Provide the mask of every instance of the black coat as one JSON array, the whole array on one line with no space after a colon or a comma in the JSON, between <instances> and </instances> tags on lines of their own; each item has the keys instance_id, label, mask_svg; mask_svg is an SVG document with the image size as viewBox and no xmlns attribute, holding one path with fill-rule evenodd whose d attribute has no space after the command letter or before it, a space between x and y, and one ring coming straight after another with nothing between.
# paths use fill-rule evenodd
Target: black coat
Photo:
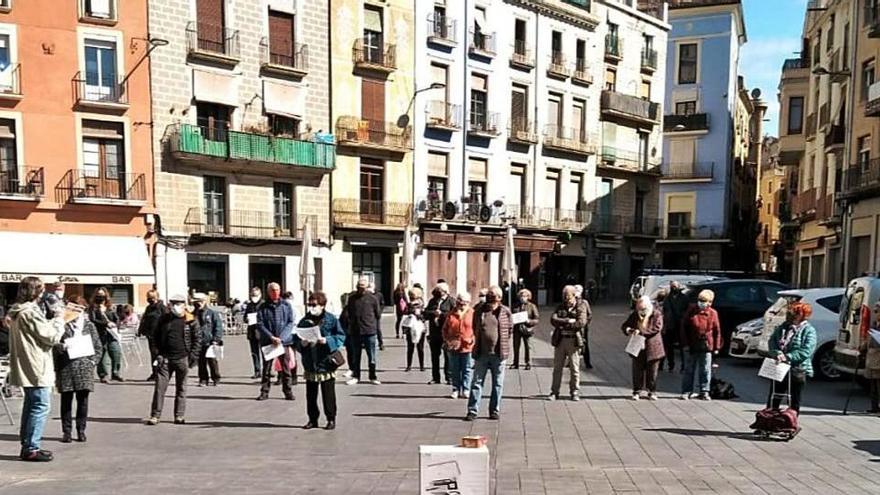
<instances>
[{"instance_id":1,"label":"black coat","mask_svg":"<svg viewBox=\"0 0 880 495\"><path fill-rule=\"evenodd\" d=\"M54 349L54 361L56 372L56 385L59 392L94 391L94 372L98 359L102 353L102 344L95 325L85 318L83 329L83 334L91 336L93 346L95 351L95 355L82 357L71 360L64 349L63 344L67 339L74 336L75 329L73 324L67 324L60 343Z\"/></svg>"},{"instance_id":2,"label":"black coat","mask_svg":"<svg viewBox=\"0 0 880 495\"><path fill-rule=\"evenodd\" d=\"M455 307L455 302L452 297L447 296L444 300L433 296L429 301L425 310L424 318L429 322L429 339L436 341L442 341L442 330L448 315ZM434 310L439 310L439 316L434 315Z\"/></svg>"},{"instance_id":3,"label":"black coat","mask_svg":"<svg viewBox=\"0 0 880 495\"><path fill-rule=\"evenodd\" d=\"M152 339L158 327L160 318L168 311L166 306L162 301L158 301L147 306L140 321L138 329L138 335L147 337L148 339Z\"/></svg>"},{"instance_id":4,"label":"black coat","mask_svg":"<svg viewBox=\"0 0 880 495\"><path fill-rule=\"evenodd\" d=\"M109 323L113 323L118 325L118 316L114 310L101 305L92 305L88 311L88 319L94 324L101 339L106 342L106 339L110 338L108 332Z\"/></svg>"}]
</instances>

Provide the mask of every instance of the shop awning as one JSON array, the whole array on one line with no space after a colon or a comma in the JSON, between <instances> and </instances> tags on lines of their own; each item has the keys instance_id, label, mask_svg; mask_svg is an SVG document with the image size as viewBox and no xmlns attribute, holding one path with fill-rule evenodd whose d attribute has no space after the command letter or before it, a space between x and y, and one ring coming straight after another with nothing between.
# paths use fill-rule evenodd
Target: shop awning
<instances>
[{"instance_id":1,"label":"shop awning","mask_svg":"<svg viewBox=\"0 0 880 495\"><path fill-rule=\"evenodd\" d=\"M0 232L0 282L16 283L26 276L36 276L47 282L62 281L66 283L97 284L151 284L156 280L144 241L140 237L6 232Z\"/></svg>"}]
</instances>

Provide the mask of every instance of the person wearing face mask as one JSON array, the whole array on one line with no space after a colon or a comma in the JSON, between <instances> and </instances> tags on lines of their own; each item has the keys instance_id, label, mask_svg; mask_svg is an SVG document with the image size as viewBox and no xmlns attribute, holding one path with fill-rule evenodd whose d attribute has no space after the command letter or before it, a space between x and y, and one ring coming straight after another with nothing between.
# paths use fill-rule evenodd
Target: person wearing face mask
<instances>
[{"instance_id":1,"label":"person wearing face mask","mask_svg":"<svg viewBox=\"0 0 880 495\"><path fill-rule=\"evenodd\" d=\"M579 401L580 353L584 345L583 330L587 323L587 316L586 305L578 299L575 286L568 285L563 288L563 301L556 310L551 317L551 323L554 329L551 339L554 351L551 392L548 399L552 401L557 400L561 386L563 368L567 361L570 371L569 385L571 401Z\"/></svg>"},{"instance_id":2,"label":"person wearing face mask","mask_svg":"<svg viewBox=\"0 0 880 495\"><path fill-rule=\"evenodd\" d=\"M253 374L250 379L256 379L261 377L263 362L260 345L260 334L259 330L258 317L263 304L262 293L259 287L253 287L250 291L249 298L244 307L244 320L247 324L246 338L248 340L253 369Z\"/></svg>"},{"instance_id":3,"label":"person wearing face mask","mask_svg":"<svg viewBox=\"0 0 880 495\"><path fill-rule=\"evenodd\" d=\"M361 359L364 351L366 351L368 366L369 380L371 384L380 385L377 374L378 342L377 332L378 333L381 316L381 309L379 300L369 289L369 280L361 277L356 284L356 291L348 297L346 308L349 329L353 342L352 348L354 360L349 363L352 373L352 378L347 381L347 385L357 385L361 379Z\"/></svg>"},{"instance_id":4,"label":"person wearing face mask","mask_svg":"<svg viewBox=\"0 0 880 495\"><path fill-rule=\"evenodd\" d=\"M154 348L152 341L157 330L160 319L168 310L164 302L160 300L158 290L152 289L147 292L146 298L148 303L139 324L137 334L146 338L151 352L150 357L150 363L154 363L156 358L152 351ZM151 381L155 380L156 374L156 366L151 364L151 373L146 381Z\"/></svg>"},{"instance_id":5,"label":"person wearing face mask","mask_svg":"<svg viewBox=\"0 0 880 495\"><path fill-rule=\"evenodd\" d=\"M208 307L208 299L206 294L198 292L193 295L194 316L200 338L200 352L198 362L199 386L218 385L221 379L218 359L205 356L212 345L223 346L223 320L216 311Z\"/></svg>"},{"instance_id":6,"label":"person wearing face mask","mask_svg":"<svg viewBox=\"0 0 880 495\"><path fill-rule=\"evenodd\" d=\"M687 363L683 344L681 340L683 322L689 310L690 303L687 296L683 290L683 286L677 281L671 281L668 293L662 303L664 318L664 328L662 337L666 354L664 360L670 373L675 369L675 360L676 348L679 354L680 372L685 373ZM661 370L663 367L663 362L661 362Z\"/></svg>"},{"instance_id":7,"label":"person wearing face mask","mask_svg":"<svg viewBox=\"0 0 880 495\"><path fill-rule=\"evenodd\" d=\"M782 399L782 394L790 394L790 408L799 414L803 391L807 377L813 377L812 357L816 349L817 341L816 329L808 321L812 314L812 308L808 303L798 302L789 304L785 322L777 327L771 335L768 343L769 357L774 358L781 363L787 363L791 366L787 376L775 384L775 393L772 382L768 400L768 408L779 409Z\"/></svg>"},{"instance_id":8,"label":"person wearing face mask","mask_svg":"<svg viewBox=\"0 0 880 495\"><path fill-rule=\"evenodd\" d=\"M57 282L57 283L49 285L46 289L41 298L40 307L44 312L47 319L53 319L58 311L62 311L64 307L64 302L65 288L63 282Z\"/></svg>"},{"instance_id":9,"label":"person wearing face mask","mask_svg":"<svg viewBox=\"0 0 880 495\"><path fill-rule=\"evenodd\" d=\"M626 336L630 336L637 333L646 338L644 348L636 357L632 357L632 367L633 387L632 400L641 400L641 391L647 391L649 400L657 400L656 385L660 361L665 355L661 334L663 327L663 318L662 311L655 307L649 296L641 296L636 301L634 310L620 328Z\"/></svg>"},{"instance_id":10,"label":"person wearing face mask","mask_svg":"<svg viewBox=\"0 0 880 495\"><path fill-rule=\"evenodd\" d=\"M453 390L450 398L468 398L470 394L472 354L474 343L473 316L474 312L470 307L470 294L466 292L457 295L455 308L449 313L444 324L443 331L444 346L449 351Z\"/></svg>"},{"instance_id":11,"label":"person wearing face mask","mask_svg":"<svg viewBox=\"0 0 880 495\"><path fill-rule=\"evenodd\" d=\"M526 312L528 319L525 323L521 323L514 326L513 347L513 363L510 369L518 369L520 361L520 349L524 346L524 354L525 370L531 370L531 356L532 348L531 339L539 322L539 313L536 305L531 302L532 293L527 289L521 289L517 295L517 299L512 310L513 313Z\"/></svg>"},{"instance_id":12,"label":"person wearing face mask","mask_svg":"<svg viewBox=\"0 0 880 495\"><path fill-rule=\"evenodd\" d=\"M306 401L308 421L302 429L311 429L317 427L320 414L318 403L319 391L322 398L324 413L327 420L325 430L334 430L336 425L337 409L335 390L335 372L339 365L334 359L333 355L343 348L346 336L336 316L326 311L327 299L323 292L317 291L308 296L307 313L297 326L304 328L316 326L320 328L321 337L315 344L301 340L297 334L292 335L292 343L301 353L306 385Z\"/></svg>"},{"instance_id":13,"label":"person wearing face mask","mask_svg":"<svg viewBox=\"0 0 880 495\"><path fill-rule=\"evenodd\" d=\"M446 384L451 384L451 376L448 354L444 352L442 330L447 316L455 306L455 301L449 297L449 287L447 283L441 282L436 285L432 292L432 297L426 306L425 313L428 324L428 340L431 354L432 378L429 384L439 384L441 377L440 360L441 354L444 358L443 371Z\"/></svg>"},{"instance_id":14,"label":"person wearing face mask","mask_svg":"<svg viewBox=\"0 0 880 495\"><path fill-rule=\"evenodd\" d=\"M413 341L413 330L409 327L403 327L407 344L406 371L410 371L412 367L413 355L416 351L418 358L420 371L425 371L424 362L424 343L426 339L426 332L422 332L417 341ZM405 314L410 315L417 320L424 328L425 308L425 304L422 290L414 286L408 293L408 301Z\"/></svg>"},{"instance_id":15,"label":"person wearing face mask","mask_svg":"<svg viewBox=\"0 0 880 495\"><path fill-rule=\"evenodd\" d=\"M477 302L473 306L474 312L478 311L481 305L485 303L487 299L488 289L482 287L478 293Z\"/></svg>"},{"instance_id":16,"label":"person wearing face mask","mask_svg":"<svg viewBox=\"0 0 880 495\"><path fill-rule=\"evenodd\" d=\"M157 356L157 375L154 386L150 418L146 421L146 425L157 425L160 421L165 399L165 395L171 376L175 377L174 424L185 424L186 394L186 382L189 369L198 362L201 348L196 320L189 318L186 307L186 297L182 295L174 295L169 299L170 311L161 316L153 341L154 348L150 352Z\"/></svg>"},{"instance_id":17,"label":"person wearing face mask","mask_svg":"<svg viewBox=\"0 0 880 495\"><path fill-rule=\"evenodd\" d=\"M694 396L706 401L711 400L710 395L711 370L713 355L717 355L723 346L723 341L718 314L711 306L714 300L714 292L710 290L703 290L698 295L697 304L690 308L684 318L681 328L680 342L686 351L685 365L685 371L682 377L682 385L681 400L687 400ZM699 374L699 380L695 388L694 377L695 372ZM667 353L671 352L671 348L667 348Z\"/></svg>"},{"instance_id":18,"label":"person wearing face mask","mask_svg":"<svg viewBox=\"0 0 880 495\"><path fill-rule=\"evenodd\" d=\"M98 362L97 371L101 383L108 383L108 376L115 381L123 382L124 380L120 374L122 362L122 350L118 338L117 326L120 321L109 297L110 293L106 287L100 287L94 291L88 313L89 319L95 326L101 339L102 347L102 354Z\"/></svg>"},{"instance_id":19,"label":"person wearing face mask","mask_svg":"<svg viewBox=\"0 0 880 495\"><path fill-rule=\"evenodd\" d=\"M509 309L501 304L502 290L497 286L491 286L487 293L487 300L473 316L475 341L473 353L474 367L466 421L475 421L479 412L483 386L487 372L491 372L493 384L489 406L489 419L500 420L500 415L504 376L512 332L512 315Z\"/></svg>"},{"instance_id":20,"label":"person wearing face mask","mask_svg":"<svg viewBox=\"0 0 880 495\"><path fill-rule=\"evenodd\" d=\"M261 346L271 345L278 346L290 346L294 327L293 314L289 305L281 297L280 285L274 282L267 285L268 300L261 308L258 317L258 324L261 337ZM279 373L283 393L286 400L295 400L292 388L292 380L290 370L295 365L291 361L289 352L285 352L275 359L279 360L280 368ZM264 361L263 366L260 395L255 399L259 401L267 400L271 387L271 372L273 368L273 361Z\"/></svg>"}]
</instances>

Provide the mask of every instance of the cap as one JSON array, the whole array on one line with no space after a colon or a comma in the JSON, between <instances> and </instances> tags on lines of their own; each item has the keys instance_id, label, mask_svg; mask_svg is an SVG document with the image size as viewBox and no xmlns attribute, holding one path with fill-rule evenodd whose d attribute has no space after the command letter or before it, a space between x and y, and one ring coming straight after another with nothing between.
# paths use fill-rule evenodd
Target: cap
<instances>
[{"instance_id":1,"label":"cap","mask_svg":"<svg viewBox=\"0 0 880 495\"><path fill-rule=\"evenodd\" d=\"M187 298L184 295L180 294L175 294L169 298L169 302L186 302Z\"/></svg>"},{"instance_id":2,"label":"cap","mask_svg":"<svg viewBox=\"0 0 880 495\"><path fill-rule=\"evenodd\" d=\"M193 294L192 299L194 301L204 301L208 299L207 295L201 292L197 292Z\"/></svg>"}]
</instances>

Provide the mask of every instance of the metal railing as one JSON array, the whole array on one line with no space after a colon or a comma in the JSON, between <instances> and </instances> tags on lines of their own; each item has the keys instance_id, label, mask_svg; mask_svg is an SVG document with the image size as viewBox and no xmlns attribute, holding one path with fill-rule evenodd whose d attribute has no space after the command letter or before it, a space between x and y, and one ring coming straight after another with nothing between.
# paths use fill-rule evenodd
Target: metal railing
<instances>
[{"instance_id":1,"label":"metal railing","mask_svg":"<svg viewBox=\"0 0 880 495\"><path fill-rule=\"evenodd\" d=\"M411 145L411 127L402 129L393 122L357 118L353 116L342 116L337 120L336 129L336 136L339 144L371 146L403 150L409 149Z\"/></svg>"},{"instance_id":2,"label":"metal railing","mask_svg":"<svg viewBox=\"0 0 880 495\"><path fill-rule=\"evenodd\" d=\"M656 70L658 65L658 54L657 50L644 48L641 53L641 65L642 69Z\"/></svg>"},{"instance_id":3,"label":"metal railing","mask_svg":"<svg viewBox=\"0 0 880 495\"><path fill-rule=\"evenodd\" d=\"M607 164L619 168L629 169L635 172L640 172L660 174L660 165L649 161L637 152L619 149L614 147L605 145L601 150L601 165Z\"/></svg>"},{"instance_id":4,"label":"metal railing","mask_svg":"<svg viewBox=\"0 0 880 495\"><path fill-rule=\"evenodd\" d=\"M97 75L91 78L87 75L84 79L81 72L77 72L72 81L74 86L76 102L78 104L105 104L126 105L129 103L128 88L128 81L124 79L118 82L114 80L100 80Z\"/></svg>"},{"instance_id":5,"label":"metal railing","mask_svg":"<svg viewBox=\"0 0 880 495\"><path fill-rule=\"evenodd\" d=\"M816 212L817 218L823 220L827 220L834 217L838 214L835 204L836 199L834 194L825 194L827 195L820 196L817 201Z\"/></svg>"},{"instance_id":6,"label":"metal railing","mask_svg":"<svg viewBox=\"0 0 880 495\"><path fill-rule=\"evenodd\" d=\"M528 67L533 67L535 62L532 51L525 40L515 40L513 44L513 49L510 60L512 64Z\"/></svg>"},{"instance_id":7,"label":"metal railing","mask_svg":"<svg viewBox=\"0 0 880 495\"><path fill-rule=\"evenodd\" d=\"M510 140L525 143L536 143L538 139L534 124L533 122L524 117L512 117L509 124L509 131L508 136Z\"/></svg>"},{"instance_id":8,"label":"metal railing","mask_svg":"<svg viewBox=\"0 0 880 495\"><path fill-rule=\"evenodd\" d=\"M864 20L864 27L868 27L868 37L873 38L880 37L880 8L871 4L867 1L864 10L863 18Z\"/></svg>"},{"instance_id":9,"label":"metal railing","mask_svg":"<svg viewBox=\"0 0 880 495\"><path fill-rule=\"evenodd\" d=\"M476 134L491 135L496 135L500 132L498 122L500 117L498 112L486 112L488 113L477 115L471 114L468 124L468 132Z\"/></svg>"},{"instance_id":10,"label":"metal railing","mask_svg":"<svg viewBox=\"0 0 880 495\"><path fill-rule=\"evenodd\" d=\"M21 79L21 63L16 63L18 64L11 65L0 71L0 96L5 95L22 96Z\"/></svg>"},{"instance_id":11,"label":"metal railing","mask_svg":"<svg viewBox=\"0 0 880 495\"><path fill-rule=\"evenodd\" d=\"M449 43L456 43L457 39L456 20L450 18L446 15L441 15L432 11L428 17L428 37L429 41L443 41Z\"/></svg>"},{"instance_id":12,"label":"metal railing","mask_svg":"<svg viewBox=\"0 0 880 495\"><path fill-rule=\"evenodd\" d=\"M186 233L200 235L213 235L246 238L271 239L302 239L306 225L309 225L314 239L315 227L317 223L317 215L279 215L275 212L247 210L204 210L201 206L188 209L184 222L184 229Z\"/></svg>"},{"instance_id":13,"label":"metal railing","mask_svg":"<svg viewBox=\"0 0 880 495\"><path fill-rule=\"evenodd\" d=\"M0 195L34 197L36 198L41 197L45 194L45 184L44 171L43 167L17 167L9 169L0 169Z\"/></svg>"},{"instance_id":14,"label":"metal railing","mask_svg":"<svg viewBox=\"0 0 880 495\"><path fill-rule=\"evenodd\" d=\"M664 132L678 132L700 130L708 130L709 126L709 115L706 113L693 113L695 114L683 115L672 114L664 116Z\"/></svg>"},{"instance_id":15,"label":"metal railing","mask_svg":"<svg viewBox=\"0 0 880 495\"><path fill-rule=\"evenodd\" d=\"M461 105L452 104L442 100L433 100L428 102L427 113L427 118L426 125L430 127L452 129L459 129L461 126Z\"/></svg>"},{"instance_id":16,"label":"metal railing","mask_svg":"<svg viewBox=\"0 0 880 495\"><path fill-rule=\"evenodd\" d=\"M355 66L365 68L378 68L388 70L394 70L397 68L396 61L396 46L392 44L384 44L380 47L376 47L366 46L361 38L354 42L352 51L353 61Z\"/></svg>"},{"instance_id":17,"label":"metal railing","mask_svg":"<svg viewBox=\"0 0 880 495\"><path fill-rule=\"evenodd\" d=\"M605 53L606 57L617 58L622 58L622 42L621 38L617 35L606 34L605 39Z\"/></svg>"},{"instance_id":18,"label":"metal railing","mask_svg":"<svg viewBox=\"0 0 880 495\"><path fill-rule=\"evenodd\" d=\"M793 199L793 212L795 216L800 216L812 211L815 211L817 204L817 188L811 188L798 194Z\"/></svg>"},{"instance_id":19,"label":"metal railing","mask_svg":"<svg viewBox=\"0 0 880 495\"><path fill-rule=\"evenodd\" d=\"M880 80L871 84L868 88L866 96L865 116L876 116L880 115Z\"/></svg>"},{"instance_id":20,"label":"metal railing","mask_svg":"<svg viewBox=\"0 0 880 495\"><path fill-rule=\"evenodd\" d=\"M406 226L410 222L412 215L412 204L380 201L343 198L333 199L332 212L335 224L375 224L400 227Z\"/></svg>"},{"instance_id":21,"label":"metal railing","mask_svg":"<svg viewBox=\"0 0 880 495\"><path fill-rule=\"evenodd\" d=\"M505 215L513 220L518 228L535 228L572 231L579 232L587 228L592 218L592 211L577 209L562 209L550 207L543 207L516 205L505 205Z\"/></svg>"},{"instance_id":22,"label":"metal railing","mask_svg":"<svg viewBox=\"0 0 880 495\"><path fill-rule=\"evenodd\" d=\"M572 76L573 80L592 84L593 81L593 77L590 71L590 67L586 59L582 58L578 58L575 63L574 71L573 71Z\"/></svg>"},{"instance_id":23,"label":"metal railing","mask_svg":"<svg viewBox=\"0 0 880 495\"><path fill-rule=\"evenodd\" d=\"M274 67L290 69L301 72L308 72L308 45L302 44L293 44L284 48L289 48L289 51L279 52L278 47L272 47L269 38L265 37L260 41L261 66L266 67Z\"/></svg>"},{"instance_id":24,"label":"metal railing","mask_svg":"<svg viewBox=\"0 0 880 495\"><path fill-rule=\"evenodd\" d=\"M601 107L603 111L610 111L618 114L622 116L636 119L644 121L655 122L658 120L659 108L659 104L643 98L607 90L603 90L601 94Z\"/></svg>"},{"instance_id":25,"label":"metal railing","mask_svg":"<svg viewBox=\"0 0 880 495\"><path fill-rule=\"evenodd\" d=\"M496 38L495 33L485 33L479 30L471 29L470 32L470 42L469 49L472 53L476 53L484 55L494 56L496 52Z\"/></svg>"},{"instance_id":26,"label":"metal railing","mask_svg":"<svg viewBox=\"0 0 880 495\"><path fill-rule=\"evenodd\" d=\"M845 140L845 128L840 125L831 125L827 130L827 131L824 135L824 147L828 148L829 147L837 145L843 145Z\"/></svg>"},{"instance_id":27,"label":"metal railing","mask_svg":"<svg viewBox=\"0 0 880 495\"><path fill-rule=\"evenodd\" d=\"M880 158L873 158L868 161L866 167L859 165L849 167L846 171L844 185L844 189L847 193L856 192L869 189L880 189Z\"/></svg>"},{"instance_id":28,"label":"metal railing","mask_svg":"<svg viewBox=\"0 0 880 495\"><path fill-rule=\"evenodd\" d=\"M94 200L146 201L146 179L144 173L117 173L115 177L108 177L109 173L101 174L97 171L91 171L76 169L67 171L60 182L56 186L56 198L59 203Z\"/></svg>"},{"instance_id":29,"label":"metal railing","mask_svg":"<svg viewBox=\"0 0 880 495\"><path fill-rule=\"evenodd\" d=\"M680 179L712 179L714 176L714 162L691 162L689 163L663 163L661 167L661 172L664 179L669 179L673 180Z\"/></svg>"},{"instance_id":30,"label":"metal railing","mask_svg":"<svg viewBox=\"0 0 880 495\"><path fill-rule=\"evenodd\" d=\"M570 151L581 153L595 153L595 145L590 142L586 130L582 128L578 128L568 127L551 124L544 127L544 139L543 144L545 147Z\"/></svg>"},{"instance_id":31,"label":"metal railing","mask_svg":"<svg viewBox=\"0 0 880 495\"><path fill-rule=\"evenodd\" d=\"M553 51L550 56L547 71L548 75L562 77L568 77L572 71L561 51Z\"/></svg>"},{"instance_id":32,"label":"metal railing","mask_svg":"<svg viewBox=\"0 0 880 495\"><path fill-rule=\"evenodd\" d=\"M659 237L662 233L662 220L655 217L648 217L636 218L630 215L602 214L593 214L588 230L594 233L626 234L652 236Z\"/></svg>"},{"instance_id":33,"label":"metal railing","mask_svg":"<svg viewBox=\"0 0 880 495\"><path fill-rule=\"evenodd\" d=\"M663 238L669 240L703 240L722 239L726 237L726 231L723 225L694 225L666 224L663 230Z\"/></svg>"},{"instance_id":34,"label":"metal railing","mask_svg":"<svg viewBox=\"0 0 880 495\"><path fill-rule=\"evenodd\" d=\"M233 30L225 27L207 23L194 21L189 23L186 28L187 48L187 52L191 54L214 55L237 60L240 56L239 35L238 30Z\"/></svg>"}]
</instances>

